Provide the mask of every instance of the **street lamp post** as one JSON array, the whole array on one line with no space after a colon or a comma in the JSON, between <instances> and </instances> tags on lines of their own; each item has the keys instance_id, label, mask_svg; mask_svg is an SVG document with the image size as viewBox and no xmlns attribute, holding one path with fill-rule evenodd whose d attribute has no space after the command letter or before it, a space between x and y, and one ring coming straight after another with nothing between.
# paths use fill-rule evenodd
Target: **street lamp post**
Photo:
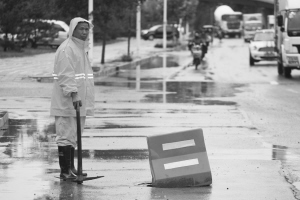
<instances>
[{"instance_id":1,"label":"street lamp post","mask_svg":"<svg viewBox=\"0 0 300 200\"><path fill-rule=\"evenodd\" d=\"M136 18L136 32L137 48L137 56L139 57L140 46L141 34L141 3L142 2L138 1L137 11Z\"/></svg>"},{"instance_id":2,"label":"street lamp post","mask_svg":"<svg viewBox=\"0 0 300 200\"><path fill-rule=\"evenodd\" d=\"M163 48L165 52L164 51L163 60L163 103L166 103L166 73L167 59L166 55L167 43L167 31L166 33L167 25L167 0L164 0L164 5L163 22Z\"/></svg>"},{"instance_id":3,"label":"street lamp post","mask_svg":"<svg viewBox=\"0 0 300 200\"><path fill-rule=\"evenodd\" d=\"M163 20L163 46L164 50L166 50L167 44L167 37L166 33L167 25L167 0L164 0L164 5Z\"/></svg>"},{"instance_id":4,"label":"street lamp post","mask_svg":"<svg viewBox=\"0 0 300 200\"><path fill-rule=\"evenodd\" d=\"M142 2L138 1L137 11L136 18L136 42L137 52L136 54L139 59L140 54L140 50L141 30L141 3ZM136 67L136 90L140 90L140 65L139 63Z\"/></svg>"},{"instance_id":5,"label":"street lamp post","mask_svg":"<svg viewBox=\"0 0 300 200\"><path fill-rule=\"evenodd\" d=\"M93 48L94 44L93 37L93 29L91 29L89 33L89 45L90 49L88 53L89 59L91 63L92 66L93 64ZM89 22L92 23L93 23L93 13L92 15L93 9L93 0L89 0L88 9Z\"/></svg>"}]
</instances>

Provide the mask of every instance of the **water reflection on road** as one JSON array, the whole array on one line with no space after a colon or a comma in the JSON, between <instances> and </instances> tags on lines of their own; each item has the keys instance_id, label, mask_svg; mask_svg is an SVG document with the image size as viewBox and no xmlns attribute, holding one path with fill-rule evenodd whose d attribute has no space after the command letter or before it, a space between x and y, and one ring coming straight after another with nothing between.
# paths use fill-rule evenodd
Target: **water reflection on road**
<instances>
[{"instance_id":1,"label":"water reflection on road","mask_svg":"<svg viewBox=\"0 0 300 200\"><path fill-rule=\"evenodd\" d=\"M82 200L99 199L113 199L108 196L120 199L129 196L133 199L186 199L213 199L216 195L224 193L229 188L221 187L217 184L209 187L174 189L148 187L147 183L151 182L151 174L148 159L148 150L146 144L147 128L151 135L154 128L171 129L170 125L177 125L181 119L192 113L194 117L198 117L203 110L195 111L191 109L177 111L175 106L166 111L147 110L144 117L141 113L141 109L153 103L158 104L164 103L171 104L206 105L218 105L223 106L221 115L202 120L209 125L218 120L224 122L224 116L228 116L227 106L232 109L232 116L237 116L238 120L243 121L235 108L236 102L221 99L235 96L245 84L240 84L205 82L187 81L182 82L165 80L163 76L156 78L158 72L148 70L156 70L162 64L163 60L159 58L145 66L141 66L142 74L139 87L137 87L136 70L123 71L115 76L95 82L97 92L99 88L104 86L108 89L118 87L133 90L139 89L144 95L140 102L140 107L135 107L134 100L129 108L116 108L116 104L126 102L121 98L116 98L114 103L109 110L96 110L96 115L87 126L83 139L83 168L90 175L104 175L104 178L79 185L75 183L67 183L55 178L60 172L58 162L57 147L55 141L55 125L50 118L33 117L29 119L23 116L15 119L10 119L7 129L0 130L0 176L1 194L4 199L8 196L12 199L78 199ZM223 152L219 148L209 155L213 160L223 159L242 160L279 160L285 163L292 162L300 158L294 152L287 148L273 145L267 145L259 149L243 149L239 152L233 149ZM173 57L168 57L167 68L173 68L178 67L178 61ZM249 139L251 135L243 134L248 127L240 126L237 136ZM45 113L46 106L44 110L39 108L31 108L25 111L29 113ZM162 116L168 116L160 122L166 127L150 124ZM186 128L200 125L198 120L190 119ZM134 121L143 116L146 122L140 124ZM175 116L176 113L179 119L167 119L170 115ZM212 192L214 187L219 189L217 194ZM218 132L211 131L211 138ZM29 99L21 99L22 103ZM18 109L12 110L17 113ZM232 124L236 123L234 118ZM215 152L219 152L216 156Z\"/></svg>"},{"instance_id":2,"label":"water reflection on road","mask_svg":"<svg viewBox=\"0 0 300 200\"><path fill-rule=\"evenodd\" d=\"M150 91L141 102L150 103L154 102L159 103L163 103L164 94L166 97L166 103L189 103L205 105L235 105L235 102L226 101L222 101L214 99L206 99L209 98L214 98L231 97L240 91L238 89L245 86L244 84L217 83L211 82L188 82L166 81L166 88L163 87L163 82L155 81L157 82L142 82L140 85L140 90L145 91ZM132 88L132 89L136 88L136 83L132 82L114 81L115 82L106 81L96 83L96 85L107 86L112 86Z\"/></svg>"}]
</instances>

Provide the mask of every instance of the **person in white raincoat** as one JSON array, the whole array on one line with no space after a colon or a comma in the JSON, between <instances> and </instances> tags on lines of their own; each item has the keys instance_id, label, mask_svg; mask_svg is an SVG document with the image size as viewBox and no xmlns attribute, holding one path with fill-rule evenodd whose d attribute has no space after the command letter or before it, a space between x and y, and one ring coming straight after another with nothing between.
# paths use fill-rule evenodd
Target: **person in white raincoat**
<instances>
[{"instance_id":1,"label":"person in white raincoat","mask_svg":"<svg viewBox=\"0 0 300 200\"><path fill-rule=\"evenodd\" d=\"M60 46L57 50L55 56L55 60L53 73L54 83L52 94L50 115L55 117L56 135L56 142L58 146L59 164L61 169L60 178L64 179L75 178L77 174L77 171L74 166L74 153L77 143L76 106L80 104L81 122L81 127L84 128L86 116L92 116L94 113L94 86L93 73L87 53L88 53L88 42L89 30L93 28L93 25L88 21L79 17L77 17L71 20L69 29L68 38Z\"/></svg>"}]
</instances>

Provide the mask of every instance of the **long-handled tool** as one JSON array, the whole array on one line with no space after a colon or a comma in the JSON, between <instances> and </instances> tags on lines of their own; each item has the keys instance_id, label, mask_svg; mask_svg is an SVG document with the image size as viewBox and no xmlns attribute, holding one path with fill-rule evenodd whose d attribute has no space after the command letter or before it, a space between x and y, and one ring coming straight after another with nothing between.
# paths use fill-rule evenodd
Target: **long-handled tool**
<instances>
[{"instance_id":1,"label":"long-handled tool","mask_svg":"<svg viewBox=\"0 0 300 200\"><path fill-rule=\"evenodd\" d=\"M78 159L77 178L74 180L71 181L76 182L79 184L82 184L83 181L86 181L101 178L105 176L87 177L82 175L82 151L81 134L81 126L80 113L80 109L79 102L77 102L76 111L77 129L77 136L78 154Z\"/></svg>"}]
</instances>

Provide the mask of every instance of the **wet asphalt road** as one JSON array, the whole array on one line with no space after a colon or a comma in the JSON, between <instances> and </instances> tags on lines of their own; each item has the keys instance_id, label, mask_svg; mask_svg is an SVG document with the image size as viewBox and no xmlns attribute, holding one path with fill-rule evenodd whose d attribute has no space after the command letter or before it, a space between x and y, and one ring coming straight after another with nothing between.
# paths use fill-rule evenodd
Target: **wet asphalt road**
<instances>
[{"instance_id":1,"label":"wet asphalt road","mask_svg":"<svg viewBox=\"0 0 300 200\"><path fill-rule=\"evenodd\" d=\"M59 173L57 149L55 142L54 121L49 115L51 83L38 83L27 79L16 82L0 82L0 110L8 110L10 118L9 126L0 132L0 187L1 199L135 199L205 199L209 200L230 199L275 199L289 200L296 199L299 174L299 116L299 91L300 72L292 71L293 79L278 77L275 62L263 62L249 68L247 45L240 39L227 39L222 43L215 42L200 69L196 71L193 67L183 67L192 56L186 51L168 53L168 67L162 68L162 58L155 59L149 65L141 66L140 71L133 70L121 70L117 75L104 79L96 78L96 115L88 119L83 136L83 169L90 176L106 176L100 179L86 182L82 185L60 181L56 177ZM202 127L214 183L210 187L191 188L150 188L151 178L146 137L156 134L178 132ZM179 68L183 69L174 76L169 76ZM139 79L136 78L136 73L140 75Z\"/></svg>"}]
</instances>

